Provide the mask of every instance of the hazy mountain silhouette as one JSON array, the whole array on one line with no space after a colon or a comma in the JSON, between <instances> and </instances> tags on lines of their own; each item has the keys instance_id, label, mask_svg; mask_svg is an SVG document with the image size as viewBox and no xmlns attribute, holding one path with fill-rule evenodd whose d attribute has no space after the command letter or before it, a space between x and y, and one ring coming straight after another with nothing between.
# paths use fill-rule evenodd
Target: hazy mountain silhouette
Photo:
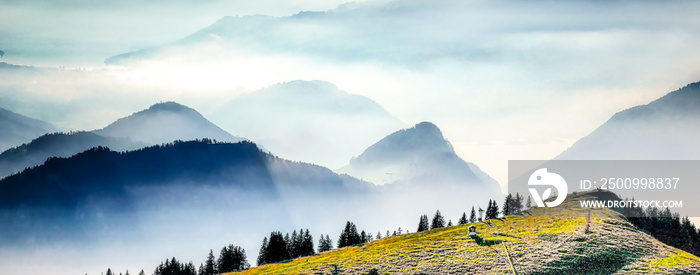
<instances>
[{"instance_id":1,"label":"hazy mountain silhouette","mask_svg":"<svg viewBox=\"0 0 700 275\"><path fill-rule=\"evenodd\" d=\"M52 125L46 122L24 116L2 108L0 108L0 129L3 129L0 132L0 151L3 151L9 148L20 145L44 134L57 131L57 129Z\"/></svg>"},{"instance_id":2,"label":"hazy mountain silhouette","mask_svg":"<svg viewBox=\"0 0 700 275\"><path fill-rule=\"evenodd\" d=\"M38 239L71 238L74 229L82 232L96 226L102 228L117 219L130 223L138 222L135 217L165 211L185 210L204 218L216 220L221 218L205 214L212 209L224 210L233 218L242 219L251 215L258 218L280 218L279 224L290 219L316 219L352 202L355 194L362 196L373 189L373 185L350 177L337 175L328 169L314 165L283 160L262 151L254 144L246 141L238 143L214 143L209 140L170 143L126 152L116 152L103 147L96 147L67 158L49 158L44 164L0 180L0 217L3 221L0 229L4 234L2 241L7 242L26 238L25 232ZM53 231L42 233L43 228L57 228ZM334 201L333 207L320 207ZM253 227L240 229L254 232Z\"/></svg>"},{"instance_id":3,"label":"hazy mountain silhouette","mask_svg":"<svg viewBox=\"0 0 700 275\"><path fill-rule=\"evenodd\" d=\"M379 184L391 183L399 181L411 181L426 177L432 177L439 178L445 181L455 181L471 183L482 183L497 189L498 185L492 178L481 171L476 165L466 162L457 156L451 144L445 139L437 126L429 122L421 122L411 128L399 130L387 136L368 148L360 155L350 160L350 164L340 170L354 176Z\"/></svg>"},{"instance_id":4,"label":"hazy mountain silhouette","mask_svg":"<svg viewBox=\"0 0 700 275\"><path fill-rule=\"evenodd\" d=\"M101 146L117 151L133 150L147 146L145 143L135 142L125 138L119 138L103 137L93 133L87 132L72 132L70 133L60 133L46 134L20 146L15 147L7 150L0 155L0 178L21 171L25 168L42 164L48 157L68 157L91 148Z\"/></svg>"},{"instance_id":5,"label":"hazy mountain silhouette","mask_svg":"<svg viewBox=\"0 0 700 275\"><path fill-rule=\"evenodd\" d=\"M457 156L450 143L443 136L439 128L430 122L421 122L413 127L390 134L365 150L362 154L351 160L349 165L337 171L378 184L382 184L378 207L389 208L389 212L395 213L396 222L400 222L402 213L429 213L438 209L444 214L457 216L472 206L482 205L485 209L485 202L489 199L500 201L502 197L499 184L475 165L467 162Z\"/></svg>"},{"instance_id":6,"label":"hazy mountain silhouette","mask_svg":"<svg viewBox=\"0 0 700 275\"><path fill-rule=\"evenodd\" d=\"M229 131L240 134L262 144L274 154L289 159L305 161L331 167L340 167L352 156L357 154L387 133L401 128L404 124L389 114L377 103L363 96L349 94L330 83L322 81L304 81L298 80L272 86L234 99L223 105L212 116L213 120Z\"/></svg>"},{"instance_id":7,"label":"hazy mountain silhouette","mask_svg":"<svg viewBox=\"0 0 700 275\"><path fill-rule=\"evenodd\" d=\"M580 139L569 148L559 155L555 159L700 159L700 149L696 144L700 137L700 83L691 84L668 94L646 105L637 106L617 113L590 134Z\"/></svg>"},{"instance_id":8,"label":"hazy mountain silhouette","mask_svg":"<svg viewBox=\"0 0 700 275\"><path fill-rule=\"evenodd\" d=\"M94 133L108 137L129 138L135 141L153 144L169 143L175 140L189 140L207 138L214 139L218 141L237 142L245 139L239 137L233 136L212 123L195 110L174 102L165 102L156 104L147 109L119 119L105 128L93 131Z\"/></svg>"}]
</instances>

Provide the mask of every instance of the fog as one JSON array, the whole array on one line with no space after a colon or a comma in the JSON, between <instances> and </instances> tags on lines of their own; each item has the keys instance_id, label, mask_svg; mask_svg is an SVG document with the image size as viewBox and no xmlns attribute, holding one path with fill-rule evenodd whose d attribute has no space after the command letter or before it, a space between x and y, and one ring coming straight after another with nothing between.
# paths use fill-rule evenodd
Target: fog
<instances>
[{"instance_id":1,"label":"fog","mask_svg":"<svg viewBox=\"0 0 700 275\"><path fill-rule=\"evenodd\" d=\"M216 16L199 16L197 10L212 11L220 2L205 3L185 11L190 2L178 2L170 5L154 4L136 8L125 2L116 8L91 4L64 7L61 16L46 16L46 21L36 20L39 15L6 18L35 24L62 25L82 18L92 23L87 30L68 28L89 38L93 27L109 37L95 43L101 51L118 42L130 45L90 59L92 69L109 56L134 50L169 45L160 49L156 57L143 59L126 67L112 66L89 72L87 77L60 75L52 78L8 84L2 89L13 96L2 96L2 106L33 117L46 119L65 129L92 129L161 100L174 100L196 109L207 116L228 99L275 84L296 79L329 81L346 92L368 96L406 124L429 120L441 126L461 157L476 163L502 183L506 181L506 159L547 159L556 156L579 138L591 132L617 111L648 102L698 79L700 72L696 68L700 58L692 45L699 43L694 1L680 1L673 4L653 2L597 2L581 1L564 3L495 1L469 1L457 3L450 1L393 1L350 4L334 9L335 4L311 2L272 9L263 2L257 7L242 2L216 11ZM266 28L247 32L211 34L208 39L180 44L175 42L227 15L240 16L258 13L272 15ZM161 25L139 21L139 14L174 7L181 12L194 13L181 23L164 17ZM5 48L4 62L75 67L58 61L28 62ZM39 2L32 5L6 1L5 6L40 13L48 9ZM27 30L23 34L45 42L41 35ZM301 10L331 11L288 16ZM31 24L12 24L17 28L39 28ZM111 17L123 24L104 25ZM236 24L247 25L247 17L239 17ZM145 32L156 28L167 37ZM67 36L50 28L40 31ZM137 39L151 39L159 41L143 43ZM86 43L73 43L71 47L83 47ZM84 16L72 16L71 12L82 12Z\"/></svg>"},{"instance_id":2,"label":"fog","mask_svg":"<svg viewBox=\"0 0 700 275\"><path fill-rule=\"evenodd\" d=\"M3 227L0 272L4 274L40 274L48 269L57 274L100 274L110 267L112 271L136 273L143 268L149 275L161 261L175 257L182 262L192 261L197 268L204 261L210 248L217 257L220 248L231 243L246 249L249 263L254 264L262 239L272 231L292 232L301 228L310 229L317 246L320 234L329 234L335 243L346 221L352 221L362 230L374 236L379 232L383 235L400 229L414 232L421 214L432 216L438 208L446 218L455 224L463 212L468 212L472 206L485 208L487 196L477 184L472 188L444 185L445 188L435 188L427 182L437 182L437 178L422 178L424 184L403 185L399 183L383 188L345 176L341 178L322 167L273 159L266 166L272 178L266 179L252 169L238 170L234 183L206 178L218 178L217 173L195 180L182 180L166 181L154 185L147 182L122 182L126 192L124 197L95 194L87 197L74 208L21 206L21 210L1 210L0 215L7 226ZM265 189L271 179L274 186L272 190Z\"/></svg>"},{"instance_id":3,"label":"fog","mask_svg":"<svg viewBox=\"0 0 700 275\"><path fill-rule=\"evenodd\" d=\"M621 110L647 103L700 78L700 19L696 15L698 1L565 1L361 1L345 4L341 1L106 1L0 1L0 50L6 52L0 61L34 68L0 69L0 107L51 123L63 131L100 129L120 118L162 101L174 101L192 107L211 120L226 102L280 83L296 80L323 80L350 94L363 95L381 105L390 115L409 125L425 120L437 124L462 159L474 163L503 186L507 181L507 159L552 159ZM165 197L139 207L138 216L115 220L108 233L129 231L131 235L85 243L73 240L19 245L0 249L0 259L13 265L0 264L0 273L45 274L46 267L67 274L106 272L107 266L118 272L151 272L160 261L175 256L179 261L202 263L210 248L218 257L218 250L227 244L242 245L253 263L263 236L276 229L285 233L308 226L316 241L320 234L330 234L335 241L346 219L374 234L401 227L413 231L421 213L432 216L440 201L431 201L436 207L419 207L378 223L375 216L344 209L319 216L328 220L286 212L278 221L257 218L253 213L224 212L220 215L197 215L201 212L220 213L205 200L199 205L169 211L158 207ZM351 160L367 142L338 146L334 160L321 160L315 164L338 168L339 159ZM134 57L118 64L104 65L105 59L135 50ZM239 195L202 189L198 191L227 201ZM247 137L228 126L220 116L215 123L231 134ZM238 224L254 224L254 233L237 232ZM441 209L454 223L461 212L454 209ZM255 117L228 117L254 122ZM464 212L470 210L471 203L465 202Z\"/></svg>"}]
</instances>

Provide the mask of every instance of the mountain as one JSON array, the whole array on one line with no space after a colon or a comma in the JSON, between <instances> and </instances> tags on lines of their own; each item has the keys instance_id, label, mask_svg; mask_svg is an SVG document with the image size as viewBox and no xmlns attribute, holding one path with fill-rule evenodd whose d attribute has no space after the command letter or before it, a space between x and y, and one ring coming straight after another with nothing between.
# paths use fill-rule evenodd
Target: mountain
<instances>
[{"instance_id":1,"label":"mountain","mask_svg":"<svg viewBox=\"0 0 700 275\"><path fill-rule=\"evenodd\" d=\"M155 144L167 143L177 140L189 140L206 138L229 142L237 142L245 139L239 137L233 136L212 123L195 110L174 102L165 102L153 105L147 109L119 119L105 128L93 131L96 134L107 137L125 138L129 138L134 141Z\"/></svg>"},{"instance_id":2,"label":"mountain","mask_svg":"<svg viewBox=\"0 0 700 275\"><path fill-rule=\"evenodd\" d=\"M0 129L3 129L0 132L0 151L6 150L9 148L20 145L25 142L29 141L44 134L57 131L55 127L49 123L27 117L2 108L0 108Z\"/></svg>"},{"instance_id":3,"label":"mountain","mask_svg":"<svg viewBox=\"0 0 700 275\"><path fill-rule=\"evenodd\" d=\"M578 216L572 215L570 209L584 199L600 199L601 192L577 193L567 198L568 207L555 217L539 209L528 210L524 216L517 215L481 222L383 238L358 246L353 246L329 251L313 256L296 259L286 263L268 264L235 274L367 274L374 269L380 274L614 274L623 273L640 274L644 273L665 274L700 274L700 258L678 249L664 244L628 222L622 215L607 209L592 209L590 221ZM477 236L468 236L468 226L476 226Z\"/></svg>"},{"instance_id":4,"label":"mountain","mask_svg":"<svg viewBox=\"0 0 700 275\"><path fill-rule=\"evenodd\" d=\"M486 209L486 204L489 199L503 201L499 184L475 165L462 160L455 152L450 143L446 140L437 126L429 122L421 122L410 128L397 131L389 135L370 146L360 155L350 160L350 164L336 171L380 185L376 208L384 209L393 215L384 218L396 224L404 224L415 217L416 213L434 213L438 208L444 215L457 216L469 211L473 207Z\"/></svg>"},{"instance_id":5,"label":"mountain","mask_svg":"<svg viewBox=\"0 0 700 275\"><path fill-rule=\"evenodd\" d=\"M0 155L0 178L20 171L27 167L30 167L42 164L48 157L68 157L91 148L101 146L108 147L113 150L120 151L133 150L147 146L147 144L135 142L125 138L119 138L103 137L93 133L87 132L73 132L69 133L60 133L46 134L20 146L15 147L7 150Z\"/></svg>"},{"instance_id":6,"label":"mountain","mask_svg":"<svg viewBox=\"0 0 700 275\"><path fill-rule=\"evenodd\" d=\"M700 137L700 82L690 84L680 89L670 93L648 104L634 107L620 112L614 115L610 119L587 136L580 139L569 148L560 154L556 159L694 159L700 159L700 149L696 144Z\"/></svg>"},{"instance_id":7,"label":"mountain","mask_svg":"<svg viewBox=\"0 0 700 275\"><path fill-rule=\"evenodd\" d=\"M215 143L210 140L169 143L126 152L116 152L104 147L96 147L67 158L52 157L40 166L33 167L0 180L0 243L8 244L19 243L29 240L40 243L62 240L84 241L109 239L114 235L127 235L125 242L134 236L146 236L156 233L151 227L157 221L168 224L178 220L199 220L203 223L178 224L178 232L198 232L202 230L227 230L222 236L238 232L242 235L260 234L259 229L269 225L294 227L298 224L322 224L342 221L335 220L357 215L352 213L334 218L332 213L345 212L359 207L356 197L362 198L374 190L374 185L346 176L338 175L326 168L310 164L286 161L262 151L254 144L246 141L238 143ZM250 220L250 225L234 229L229 228L241 220ZM130 224L129 228L111 227L113 223Z\"/></svg>"},{"instance_id":8,"label":"mountain","mask_svg":"<svg viewBox=\"0 0 700 275\"><path fill-rule=\"evenodd\" d=\"M248 94L243 95L228 102L218 109L212 116L213 121L229 131L240 134L262 144L274 154L289 159L320 164L329 167L338 167L346 163L349 158L362 150L387 133L402 128L404 123L393 117L377 103L363 96L349 94L330 83L322 81L305 81L297 80L276 85Z\"/></svg>"},{"instance_id":9,"label":"mountain","mask_svg":"<svg viewBox=\"0 0 700 275\"><path fill-rule=\"evenodd\" d=\"M485 189L498 193L500 189L497 182L483 172L475 165L462 160L455 152L451 144L446 140L437 126L429 122L421 122L411 128L399 130L387 136L369 147L357 157L351 159L349 165L338 170L353 176L378 184L392 183L411 184L422 184L429 181L431 186L435 186L455 184L476 185Z\"/></svg>"}]
</instances>

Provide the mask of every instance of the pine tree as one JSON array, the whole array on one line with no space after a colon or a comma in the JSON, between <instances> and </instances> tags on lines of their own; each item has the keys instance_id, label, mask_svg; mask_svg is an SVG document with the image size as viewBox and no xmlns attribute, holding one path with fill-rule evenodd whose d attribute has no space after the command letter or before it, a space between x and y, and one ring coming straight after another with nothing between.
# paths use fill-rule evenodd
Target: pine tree
<instances>
[{"instance_id":1,"label":"pine tree","mask_svg":"<svg viewBox=\"0 0 700 275\"><path fill-rule=\"evenodd\" d=\"M444 218L441 214L439 210L438 209L432 221L431 228L432 229L441 228L445 227L445 223Z\"/></svg>"},{"instance_id":2,"label":"pine tree","mask_svg":"<svg viewBox=\"0 0 700 275\"><path fill-rule=\"evenodd\" d=\"M472 223L478 222L477 221L476 212L474 206L473 206L471 210L470 217L469 221Z\"/></svg>"},{"instance_id":3,"label":"pine tree","mask_svg":"<svg viewBox=\"0 0 700 275\"><path fill-rule=\"evenodd\" d=\"M390 232L388 229L385 236L387 237L391 236ZM395 234L394 235L395 237Z\"/></svg>"},{"instance_id":4,"label":"pine tree","mask_svg":"<svg viewBox=\"0 0 700 275\"><path fill-rule=\"evenodd\" d=\"M277 231L278 232L272 232L268 241L267 249L265 252L265 263L273 263L282 261L288 259L287 250L287 245L283 236L281 232Z\"/></svg>"},{"instance_id":5,"label":"pine tree","mask_svg":"<svg viewBox=\"0 0 700 275\"><path fill-rule=\"evenodd\" d=\"M511 213L510 211L512 208L511 203L513 200L513 196L510 194L509 193L505 199L503 206L503 213L505 217Z\"/></svg>"},{"instance_id":6,"label":"pine tree","mask_svg":"<svg viewBox=\"0 0 700 275\"><path fill-rule=\"evenodd\" d=\"M427 215L422 215L420 218L419 224L417 230L417 232L420 232L425 231L430 229L429 227L429 223Z\"/></svg>"},{"instance_id":7,"label":"pine tree","mask_svg":"<svg viewBox=\"0 0 700 275\"><path fill-rule=\"evenodd\" d=\"M447 227L452 227L453 225L452 221L450 220L452 219L450 219L447 225Z\"/></svg>"},{"instance_id":8,"label":"pine tree","mask_svg":"<svg viewBox=\"0 0 700 275\"><path fill-rule=\"evenodd\" d=\"M468 223L468 221L467 217L466 212L463 212L463 214L460 218L458 222L459 225L464 225Z\"/></svg>"},{"instance_id":9,"label":"pine tree","mask_svg":"<svg viewBox=\"0 0 700 275\"><path fill-rule=\"evenodd\" d=\"M492 217L493 219L497 218L500 212L499 211L499 207L495 200L494 199L492 213Z\"/></svg>"},{"instance_id":10,"label":"pine tree","mask_svg":"<svg viewBox=\"0 0 700 275\"><path fill-rule=\"evenodd\" d=\"M529 209L530 209L532 205L531 204L531 198L532 197L528 196L526 204L526 208Z\"/></svg>"},{"instance_id":11,"label":"pine tree","mask_svg":"<svg viewBox=\"0 0 700 275\"><path fill-rule=\"evenodd\" d=\"M292 241L290 236L289 233L286 233L284 237L285 247L285 251L286 255L284 259L289 259L291 258L290 249L291 245L292 247Z\"/></svg>"},{"instance_id":12,"label":"pine tree","mask_svg":"<svg viewBox=\"0 0 700 275\"><path fill-rule=\"evenodd\" d=\"M332 250L333 248L333 243L328 234L326 234L326 243L328 247L328 250Z\"/></svg>"},{"instance_id":13,"label":"pine tree","mask_svg":"<svg viewBox=\"0 0 700 275\"><path fill-rule=\"evenodd\" d=\"M368 241L367 235L365 231L363 231L365 230L361 231L360 236L360 243L367 243Z\"/></svg>"},{"instance_id":14,"label":"pine tree","mask_svg":"<svg viewBox=\"0 0 700 275\"><path fill-rule=\"evenodd\" d=\"M114 275L111 270L109 267L106 273L106 275Z\"/></svg>"},{"instance_id":15,"label":"pine tree","mask_svg":"<svg viewBox=\"0 0 700 275\"><path fill-rule=\"evenodd\" d=\"M299 255L300 246L300 242L299 237L296 230L294 230L287 244L287 250L290 257L291 259L296 258L301 255Z\"/></svg>"},{"instance_id":16,"label":"pine tree","mask_svg":"<svg viewBox=\"0 0 700 275\"><path fill-rule=\"evenodd\" d=\"M497 218L499 212L499 208L497 202L495 201L491 201L490 199L489 204L489 206L486 211L486 219L493 219Z\"/></svg>"},{"instance_id":17,"label":"pine tree","mask_svg":"<svg viewBox=\"0 0 700 275\"><path fill-rule=\"evenodd\" d=\"M323 234L320 236L318 249L319 253L327 251L330 251L332 248L332 242L327 234L325 238L324 238Z\"/></svg>"},{"instance_id":18,"label":"pine tree","mask_svg":"<svg viewBox=\"0 0 700 275\"><path fill-rule=\"evenodd\" d=\"M145 275L145 273L143 269L139 272L139 274L137 275Z\"/></svg>"},{"instance_id":19,"label":"pine tree","mask_svg":"<svg viewBox=\"0 0 700 275\"><path fill-rule=\"evenodd\" d=\"M351 225L351 221L347 221L345 227L341 232L340 237L339 235L337 247L340 248L348 246L349 240L349 233Z\"/></svg>"},{"instance_id":20,"label":"pine tree","mask_svg":"<svg viewBox=\"0 0 700 275\"><path fill-rule=\"evenodd\" d=\"M351 226L348 238L348 244L349 246L359 244L360 242L360 236L357 229L356 225L353 223L351 223Z\"/></svg>"},{"instance_id":21,"label":"pine tree","mask_svg":"<svg viewBox=\"0 0 700 275\"><path fill-rule=\"evenodd\" d=\"M306 229L302 237L301 238L301 243L300 256L308 256L313 255L315 254L314 247L313 239L308 229Z\"/></svg>"},{"instance_id":22,"label":"pine tree","mask_svg":"<svg viewBox=\"0 0 700 275\"><path fill-rule=\"evenodd\" d=\"M245 251L242 247L238 246L229 245L229 250L231 251L232 271L239 271L243 270L248 269L250 265L249 264L247 260L247 256ZM192 270L194 270L194 266L192 266Z\"/></svg>"},{"instance_id":23,"label":"pine tree","mask_svg":"<svg viewBox=\"0 0 700 275\"><path fill-rule=\"evenodd\" d=\"M378 231L378 232L375 238L376 239L378 240L382 238L381 232Z\"/></svg>"},{"instance_id":24,"label":"pine tree","mask_svg":"<svg viewBox=\"0 0 700 275\"><path fill-rule=\"evenodd\" d=\"M266 253L268 249L268 240L266 236L263 240L259 253L257 260L257 264L258 266L266 264ZM211 274L206 274L209 275L213 275Z\"/></svg>"},{"instance_id":25,"label":"pine tree","mask_svg":"<svg viewBox=\"0 0 700 275\"><path fill-rule=\"evenodd\" d=\"M213 275L218 273L216 269L216 265L215 258L213 252L210 248L210 252L206 259L202 275Z\"/></svg>"},{"instance_id":26,"label":"pine tree","mask_svg":"<svg viewBox=\"0 0 700 275\"><path fill-rule=\"evenodd\" d=\"M512 214L522 215L523 203L523 196L522 196L518 193L516 193L515 201L514 206L514 211Z\"/></svg>"},{"instance_id":27,"label":"pine tree","mask_svg":"<svg viewBox=\"0 0 700 275\"><path fill-rule=\"evenodd\" d=\"M493 201L489 200L487 208L485 212L485 220L488 220L490 216L490 214L492 210L492 202Z\"/></svg>"},{"instance_id":28,"label":"pine tree","mask_svg":"<svg viewBox=\"0 0 700 275\"><path fill-rule=\"evenodd\" d=\"M360 244L361 238L360 234L357 231L356 225L353 223L348 221L343 231L342 231L338 241L338 248Z\"/></svg>"}]
</instances>

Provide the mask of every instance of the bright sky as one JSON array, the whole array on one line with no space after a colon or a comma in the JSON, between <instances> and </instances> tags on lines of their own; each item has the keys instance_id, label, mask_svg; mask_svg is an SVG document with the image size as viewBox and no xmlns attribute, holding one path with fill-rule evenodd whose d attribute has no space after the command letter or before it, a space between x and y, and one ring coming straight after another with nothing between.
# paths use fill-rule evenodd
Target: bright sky
<instances>
[{"instance_id":1,"label":"bright sky","mask_svg":"<svg viewBox=\"0 0 700 275\"><path fill-rule=\"evenodd\" d=\"M40 98L66 104L59 115L50 115L51 110L32 110L30 105L19 108L64 128L78 130L97 128L160 100L176 100L209 114L223 99L285 81L298 79L330 81L345 91L370 97L408 125L430 120L441 128L461 157L478 165L504 185L508 159L550 159L607 120L615 112L647 102L700 79L700 54L695 46L700 44L700 20L695 14L700 4L694 1L662 2L610 2L570 1L563 3L528 1L430 1L410 0L354 3L336 8L344 1L186 1L74 1L0 1L0 49L5 51L4 63L91 69L101 77L55 81L47 79L30 85L19 84L24 92L12 96L17 102ZM103 60L113 55L172 43L212 24L224 16L264 15L285 16L308 10L329 12L292 20L273 18L258 31L212 35L188 48L169 49L156 57L126 68L104 67ZM240 28L253 21L241 19Z\"/></svg>"}]
</instances>

